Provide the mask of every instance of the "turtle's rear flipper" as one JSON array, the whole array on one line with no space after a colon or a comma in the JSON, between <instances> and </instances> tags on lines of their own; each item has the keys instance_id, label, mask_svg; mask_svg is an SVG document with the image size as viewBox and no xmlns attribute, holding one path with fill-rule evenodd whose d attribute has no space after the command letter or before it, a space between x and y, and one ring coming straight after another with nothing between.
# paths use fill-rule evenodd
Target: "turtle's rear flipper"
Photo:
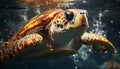
<instances>
[{"instance_id":1,"label":"turtle's rear flipper","mask_svg":"<svg viewBox=\"0 0 120 69\"><path fill-rule=\"evenodd\" d=\"M85 33L81 36L80 40L81 42L87 45L92 45L93 47L92 46L93 50L93 51L98 52L111 53L117 53L115 46L108 40L104 37L102 35L90 33Z\"/></svg>"},{"instance_id":2,"label":"turtle's rear flipper","mask_svg":"<svg viewBox=\"0 0 120 69\"><path fill-rule=\"evenodd\" d=\"M36 44L41 44L41 43L43 39L44 38L40 35L36 33L32 34L27 35L20 39L15 41L6 42L4 43L3 44L0 48L0 62L4 62L16 55L18 54L25 49L30 47Z\"/></svg>"}]
</instances>

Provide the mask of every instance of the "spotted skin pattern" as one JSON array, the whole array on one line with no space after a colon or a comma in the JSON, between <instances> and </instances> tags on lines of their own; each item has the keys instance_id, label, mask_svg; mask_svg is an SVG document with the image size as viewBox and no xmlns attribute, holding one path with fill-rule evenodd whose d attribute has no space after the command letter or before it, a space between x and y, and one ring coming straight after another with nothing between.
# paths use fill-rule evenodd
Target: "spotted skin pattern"
<instances>
[{"instance_id":1,"label":"spotted skin pattern","mask_svg":"<svg viewBox=\"0 0 120 69\"><path fill-rule=\"evenodd\" d=\"M66 54L66 52L69 52L65 50L73 51L76 51L80 48L82 44L91 45L92 45L94 50L97 51L107 53L117 53L115 46L108 40L104 37L101 35L90 33L85 32L85 30L89 27L87 19L87 12L86 10L78 9L69 9L65 10L59 9L52 9L54 10L49 10L41 14L39 14L34 17L21 29L12 37L11 38L8 42L4 42L0 48L0 62L4 62L8 60L14 56L15 56L20 52L23 50L32 46L36 46L38 44L43 44L46 46L45 48L49 49L48 53L46 54L50 54L49 52L53 52L54 53L58 52L58 51ZM56 45L60 45L60 48L56 47ZM77 41L76 39L73 39L77 37ZM79 37L76 36L80 35L79 36ZM71 53L73 54L75 52ZM61 43L60 41L61 39ZM64 49L64 53L63 51ZM64 38L66 39L63 39Z\"/></svg>"}]
</instances>

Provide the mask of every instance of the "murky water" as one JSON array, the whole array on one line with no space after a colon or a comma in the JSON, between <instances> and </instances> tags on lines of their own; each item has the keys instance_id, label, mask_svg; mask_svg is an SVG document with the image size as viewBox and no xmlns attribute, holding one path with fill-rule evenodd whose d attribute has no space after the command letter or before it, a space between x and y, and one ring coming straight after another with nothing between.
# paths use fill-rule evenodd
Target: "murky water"
<instances>
[{"instance_id":1,"label":"murky water","mask_svg":"<svg viewBox=\"0 0 120 69\"><path fill-rule=\"evenodd\" d=\"M88 11L89 15L88 14L89 22L90 26L87 32L91 32L99 34L104 36L107 38L116 46L118 53L119 54L111 56L108 54L92 53L90 48L86 46L83 46L80 51L80 52L84 52L79 55L74 55L69 57L65 57L57 59L45 60L38 60L20 59L13 59L8 62L7 63L2 65L0 69L109 69L111 68L106 68L107 64L109 66L110 64L115 66L115 63L118 68L115 69L120 69L120 19L120 10L119 12L120 6L119 7L120 0L75 0L77 1L71 0L65 0L67 1L61 0L56 0L53 4L52 0L48 0L47 2L45 0L34 0L36 1L32 2L33 0L11 0L1 0L0 7L0 35L1 43L3 42L1 41L6 41L17 31L32 17L37 14L49 9L56 8L68 9L69 8L75 8L84 9ZM43 1L43 2L45 1L45 2L42 6L41 3ZM51 5L50 6L50 7L47 6Z\"/></svg>"}]
</instances>

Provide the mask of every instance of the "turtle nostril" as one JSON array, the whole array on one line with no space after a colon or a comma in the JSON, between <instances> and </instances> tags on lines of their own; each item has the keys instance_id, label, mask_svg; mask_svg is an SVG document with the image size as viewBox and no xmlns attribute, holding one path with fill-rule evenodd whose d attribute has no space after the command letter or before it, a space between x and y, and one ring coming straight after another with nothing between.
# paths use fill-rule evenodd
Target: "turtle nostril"
<instances>
[{"instance_id":1,"label":"turtle nostril","mask_svg":"<svg viewBox=\"0 0 120 69\"><path fill-rule=\"evenodd\" d=\"M82 10L81 9L80 14L84 15L85 13L88 17L88 12L86 10Z\"/></svg>"},{"instance_id":2,"label":"turtle nostril","mask_svg":"<svg viewBox=\"0 0 120 69\"><path fill-rule=\"evenodd\" d=\"M80 12L80 14L85 14L82 12Z\"/></svg>"},{"instance_id":3,"label":"turtle nostril","mask_svg":"<svg viewBox=\"0 0 120 69\"><path fill-rule=\"evenodd\" d=\"M88 13L86 12L80 12L80 14L84 15L85 13L88 17Z\"/></svg>"}]
</instances>

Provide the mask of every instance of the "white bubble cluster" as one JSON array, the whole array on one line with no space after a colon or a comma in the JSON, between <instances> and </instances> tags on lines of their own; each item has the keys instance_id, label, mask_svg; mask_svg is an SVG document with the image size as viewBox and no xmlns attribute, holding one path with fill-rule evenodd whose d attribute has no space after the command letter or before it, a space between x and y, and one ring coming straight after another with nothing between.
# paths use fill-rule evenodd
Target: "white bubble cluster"
<instances>
[{"instance_id":1,"label":"white bubble cluster","mask_svg":"<svg viewBox=\"0 0 120 69\"><path fill-rule=\"evenodd\" d=\"M103 28L105 27L105 23L102 22L102 19L104 12L102 13L100 10L97 16L97 18L93 18L93 21L91 29L89 32L90 32L103 35L104 36L106 36L106 32Z\"/></svg>"},{"instance_id":2,"label":"white bubble cluster","mask_svg":"<svg viewBox=\"0 0 120 69\"><path fill-rule=\"evenodd\" d=\"M35 13L40 14L41 13L40 8L36 8L35 11Z\"/></svg>"},{"instance_id":3,"label":"white bubble cluster","mask_svg":"<svg viewBox=\"0 0 120 69\"><path fill-rule=\"evenodd\" d=\"M23 20L22 24L28 21L29 20L28 17L28 12L27 14L28 9L24 9L26 10L22 11L22 13L19 13L20 18Z\"/></svg>"},{"instance_id":4,"label":"white bubble cluster","mask_svg":"<svg viewBox=\"0 0 120 69\"><path fill-rule=\"evenodd\" d=\"M78 50L78 54L76 54L72 55L72 59L74 62L76 66L75 65L75 69L79 69L77 68L83 66L83 62L87 59L88 59L88 58L92 52L92 47L90 46L86 46L88 45L83 44L81 48Z\"/></svg>"}]
</instances>

